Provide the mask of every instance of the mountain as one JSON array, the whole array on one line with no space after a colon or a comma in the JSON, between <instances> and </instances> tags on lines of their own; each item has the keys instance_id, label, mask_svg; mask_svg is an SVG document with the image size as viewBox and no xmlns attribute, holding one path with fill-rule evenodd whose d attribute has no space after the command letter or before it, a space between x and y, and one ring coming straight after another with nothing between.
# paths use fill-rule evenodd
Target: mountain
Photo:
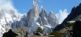
<instances>
[{"instance_id":1,"label":"mountain","mask_svg":"<svg viewBox=\"0 0 81 37\"><path fill-rule=\"evenodd\" d=\"M69 21L75 18L80 15L81 15L81 4L80 2L79 6L75 7L73 7L71 12L68 16L64 21L65 23L65 21Z\"/></svg>"},{"instance_id":2,"label":"mountain","mask_svg":"<svg viewBox=\"0 0 81 37\"><path fill-rule=\"evenodd\" d=\"M18 32L18 29L26 29L24 30L26 31L22 30L20 33L23 31L26 32L28 32L30 34L35 33L39 27L44 31L42 32L43 34L50 33L52 31L52 27L54 29L58 24L58 22L56 21L58 21L54 13L52 12L49 14L48 15L45 9L41 9L41 13L40 11L38 16L35 16L33 9L30 9L27 13L26 15L22 16L21 20L19 21L15 21L13 22L11 27L14 29L14 28L17 29ZM23 36L25 34L24 32Z\"/></svg>"},{"instance_id":3,"label":"mountain","mask_svg":"<svg viewBox=\"0 0 81 37\"><path fill-rule=\"evenodd\" d=\"M41 17L39 19L42 21L39 23L43 23L40 25L47 25L48 23L47 18L47 14L45 10L46 9L42 9L39 15Z\"/></svg>"},{"instance_id":4,"label":"mountain","mask_svg":"<svg viewBox=\"0 0 81 37\"><path fill-rule=\"evenodd\" d=\"M76 20L76 21L80 20L81 16L80 17L81 13L81 3L77 6L72 8L71 12L68 16L63 22L62 24L58 25L55 29L55 30L59 30L67 26L68 23L67 22L72 20Z\"/></svg>"},{"instance_id":5,"label":"mountain","mask_svg":"<svg viewBox=\"0 0 81 37\"><path fill-rule=\"evenodd\" d=\"M7 0L0 0L0 37L1 37L3 33L9 31L7 30L11 29L11 23L13 23L15 21L19 21L21 17L21 14L19 13L18 12L13 6L10 0L5 1Z\"/></svg>"},{"instance_id":6,"label":"mountain","mask_svg":"<svg viewBox=\"0 0 81 37\"><path fill-rule=\"evenodd\" d=\"M52 24L50 25L54 28L58 25L58 21L56 16L55 16L54 12L50 12L48 16L48 20L49 24Z\"/></svg>"},{"instance_id":7,"label":"mountain","mask_svg":"<svg viewBox=\"0 0 81 37\"><path fill-rule=\"evenodd\" d=\"M15 13L17 12L13 9L10 9L0 8L0 31L1 29L0 33L1 37L3 33L7 31L9 30L7 29L11 29L11 23L12 23L17 20L20 20L21 16L20 18L21 15L19 13Z\"/></svg>"},{"instance_id":8,"label":"mountain","mask_svg":"<svg viewBox=\"0 0 81 37\"><path fill-rule=\"evenodd\" d=\"M9 31L7 30L12 29L13 32L18 33L19 37L22 36L26 35L27 32L29 37L30 36L34 34L32 33L35 33L39 27L40 27L43 32L41 33L46 34L50 34L48 33L52 32L52 27L54 29L58 24L58 22L56 21L58 21L54 13L52 12L51 11L48 15L46 11L46 10L42 8L40 12L39 9L39 8L36 0L34 0L33 4L34 2L33 6L34 7L30 9L26 14L27 15L23 15L19 13L18 12L9 2L5 7L5 3L4 5L0 7L0 31L1 29L0 34L1 36L0 37L1 37L3 33Z\"/></svg>"}]
</instances>

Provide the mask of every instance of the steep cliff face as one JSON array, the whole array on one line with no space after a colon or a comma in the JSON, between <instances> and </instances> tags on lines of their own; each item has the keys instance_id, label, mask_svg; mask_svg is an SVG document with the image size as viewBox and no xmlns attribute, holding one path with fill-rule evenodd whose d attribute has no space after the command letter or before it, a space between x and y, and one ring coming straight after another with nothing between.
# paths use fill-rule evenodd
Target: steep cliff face
<instances>
[{"instance_id":1,"label":"steep cliff face","mask_svg":"<svg viewBox=\"0 0 81 37\"><path fill-rule=\"evenodd\" d=\"M80 21L81 17L81 3L77 6L72 8L71 12L68 16L63 22L63 23L59 25L54 29L58 30L68 26L67 24L69 24L66 22L71 21Z\"/></svg>"},{"instance_id":2,"label":"steep cliff face","mask_svg":"<svg viewBox=\"0 0 81 37\"><path fill-rule=\"evenodd\" d=\"M50 25L54 28L58 25L58 20L54 13L55 12L50 12L48 17L48 21Z\"/></svg>"},{"instance_id":3,"label":"steep cliff face","mask_svg":"<svg viewBox=\"0 0 81 37\"><path fill-rule=\"evenodd\" d=\"M73 19L80 15L81 15L81 3L77 6L72 8L71 12L68 16L64 21L63 23L64 23Z\"/></svg>"}]
</instances>

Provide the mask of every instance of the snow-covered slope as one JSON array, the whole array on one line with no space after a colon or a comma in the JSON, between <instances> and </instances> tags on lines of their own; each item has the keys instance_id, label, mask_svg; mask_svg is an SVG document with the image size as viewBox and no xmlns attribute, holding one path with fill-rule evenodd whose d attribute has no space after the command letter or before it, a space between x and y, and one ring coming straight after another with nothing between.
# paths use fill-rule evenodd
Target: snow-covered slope
<instances>
[{"instance_id":1,"label":"snow-covered slope","mask_svg":"<svg viewBox=\"0 0 81 37\"><path fill-rule=\"evenodd\" d=\"M13 6L11 2L11 0L0 0L0 37L1 37L4 32L8 31L8 29L11 29L11 23L12 23L16 20L18 20L19 21L22 15L20 13L19 14L17 10L16 12L16 10Z\"/></svg>"}]
</instances>

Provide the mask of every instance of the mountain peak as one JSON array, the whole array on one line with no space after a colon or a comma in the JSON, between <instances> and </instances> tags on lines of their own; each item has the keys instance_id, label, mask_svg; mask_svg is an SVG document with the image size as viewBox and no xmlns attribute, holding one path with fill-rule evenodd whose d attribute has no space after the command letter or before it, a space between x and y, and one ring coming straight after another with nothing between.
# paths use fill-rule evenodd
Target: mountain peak
<instances>
[{"instance_id":1,"label":"mountain peak","mask_svg":"<svg viewBox=\"0 0 81 37\"><path fill-rule=\"evenodd\" d=\"M38 4L38 0L33 0L33 4L34 12L35 16L39 16L39 9Z\"/></svg>"}]
</instances>

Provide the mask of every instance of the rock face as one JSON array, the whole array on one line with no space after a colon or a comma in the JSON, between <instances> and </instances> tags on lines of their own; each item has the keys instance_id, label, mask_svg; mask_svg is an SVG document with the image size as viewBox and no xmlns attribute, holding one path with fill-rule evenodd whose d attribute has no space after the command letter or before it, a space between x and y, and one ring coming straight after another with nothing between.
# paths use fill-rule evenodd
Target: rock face
<instances>
[{"instance_id":1,"label":"rock face","mask_svg":"<svg viewBox=\"0 0 81 37\"><path fill-rule=\"evenodd\" d=\"M58 22L58 21L54 13L52 12L50 12L48 17L48 21L50 25L54 28L57 26Z\"/></svg>"},{"instance_id":2,"label":"rock face","mask_svg":"<svg viewBox=\"0 0 81 37\"><path fill-rule=\"evenodd\" d=\"M81 4L80 2L79 6L73 7L71 12L68 16L63 22L63 23L55 28L55 30L60 30L64 31L61 29L68 27L66 28L69 28L71 25L72 29L70 31L72 32L69 32L66 34L70 33L72 34L70 34L71 36L72 37L81 37L80 33L81 34L80 30L81 32ZM67 22L70 21L70 23ZM70 26L68 26L69 24ZM72 22L73 21L75 22ZM65 30L66 29L64 29L64 30Z\"/></svg>"},{"instance_id":3,"label":"rock face","mask_svg":"<svg viewBox=\"0 0 81 37\"><path fill-rule=\"evenodd\" d=\"M81 15L81 4L80 2L79 6L75 7L73 7L71 12L68 16L64 21L63 24L65 21L69 21L75 18L80 15Z\"/></svg>"},{"instance_id":4,"label":"rock face","mask_svg":"<svg viewBox=\"0 0 81 37\"><path fill-rule=\"evenodd\" d=\"M73 37L81 37L81 34L80 36L81 32L80 33L81 29L81 21L77 21L74 23L73 30Z\"/></svg>"},{"instance_id":5,"label":"rock face","mask_svg":"<svg viewBox=\"0 0 81 37\"><path fill-rule=\"evenodd\" d=\"M79 6L73 7L70 14L68 16L63 22L62 24L56 27L58 30L63 28L67 26L67 22L73 20L77 20L75 21L80 20L81 16L80 18L81 12L81 4L80 2Z\"/></svg>"},{"instance_id":6,"label":"rock face","mask_svg":"<svg viewBox=\"0 0 81 37\"><path fill-rule=\"evenodd\" d=\"M43 9L42 8L40 15L39 14L40 18L40 22L41 20L40 24L42 22L41 26L42 25L47 25L48 24L47 15L46 11Z\"/></svg>"}]
</instances>

